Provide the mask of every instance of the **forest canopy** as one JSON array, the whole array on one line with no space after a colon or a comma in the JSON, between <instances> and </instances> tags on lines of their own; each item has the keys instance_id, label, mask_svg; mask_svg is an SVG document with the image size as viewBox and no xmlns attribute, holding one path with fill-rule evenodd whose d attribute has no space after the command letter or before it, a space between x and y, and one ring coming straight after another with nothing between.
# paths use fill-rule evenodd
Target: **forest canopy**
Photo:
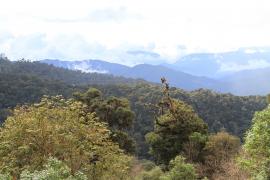
<instances>
[{"instance_id":1,"label":"forest canopy","mask_svg":"<svg viewBox=\"0 0 270 180\"><path fill-rule=\"evenodd\" d=\"M161 85L148 83L144 81L91 73L84 73L62 69L36 62L22 61L14 62L1 58L0 63L0 119L2 125L0 129L0 179L26 179L39 177L61 179L134 179L138 180L149 179L157 180L168 179L241 179L258 178L265 179L269 178L269 168L267 123L269 119L266 96L235 96L231 94L222 94L208 90L200 89L193 91L186 91L169 86L168 82L164 78Z\"/></svg>"}]
</instances>

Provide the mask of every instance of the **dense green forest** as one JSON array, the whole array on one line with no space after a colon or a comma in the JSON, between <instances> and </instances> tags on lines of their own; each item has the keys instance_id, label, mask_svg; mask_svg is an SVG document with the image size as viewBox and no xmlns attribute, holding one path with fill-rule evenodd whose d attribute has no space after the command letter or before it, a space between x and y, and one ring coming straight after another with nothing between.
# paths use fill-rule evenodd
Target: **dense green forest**
<instances>
[{"instance_id":1,"label":"dense green forest","mask_svg":"<svg viewBox=\"0 0 270 180\"><path fill-rule=\"evenodd\" d=\"M94 73L89 74L76 71L72 71L61 68L56 68L52 66L45 64L23 60L12 62L7 59L2 57L0 60L0 80L1 84L0 93L0 109L1 113L0 118L1 123L4 120L6 112L8 108L12 108L19 104L35 102L39 101L43 95L56 95L60 94L66 97L71 97L73 92L80 89L86 89L87 85L94 84L114 84L118 83L123 84L129 83L128 84L143 82L142 80L137 80L129 79L121 77L116 77L109 75L100 74Z\"/></svg>"},{"instance_id":2,"label":"dense green forest","mask_svg":"<svg viewBox=\"0 0 270 180\"><path fill-rule=\"evenodd\" d=\"M171 97L182 101L192 106L196 112L208 125L210 132L217 132L223 129L242 138L244 134L251 124L251 120L253 116L254 112L264 109L267 105L265 97L257 96L249 96L243 97L230 94L220 94L209 90L201 89L189 92L180 89L172 88L171 87L170 92ZM153 120L156 112L150 104L157 104L162 96L162 87L149 84L139 84L130 86L124 85L94 86L99 89L107 96L125 97L129 99L132 109L136 115L133 132L135 139L137 139L137 143L142 143L139 147L139 156L147 157L148 150L144 140L144 135L149 131L153 130L154 124Z\"/></svg>"},{"instance_id":3,"label":"dense green forest","mask_svg":"<svg viewBox=\"0 0 270 180\"><path fill-rule=\"evenodd\" d=\"M2 123L0 131L0 179L145 179L156 180L185 179L189 180L196 179L266 179L270 178L269 163L269 128L269 110L265 96L235 96L231 94L221 94L210 90L200 89L189 92L169 86L168 82L162 77L160 85L143 81L108 75L67 70L36 62L24 61L12 62L3 57L0 61L0 119ZM253 114L258 111L262 111L257 113L252 122Z\"/></svg>"}]
</instances>

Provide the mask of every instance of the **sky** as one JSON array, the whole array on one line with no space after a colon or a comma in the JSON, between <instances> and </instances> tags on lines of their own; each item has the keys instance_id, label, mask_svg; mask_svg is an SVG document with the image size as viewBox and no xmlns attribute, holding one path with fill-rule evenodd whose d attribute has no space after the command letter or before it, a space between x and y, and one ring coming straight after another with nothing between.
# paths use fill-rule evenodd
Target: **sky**
<instances>
[{"instance_id":1,"label":"sky","mask_svg":"<svg viewBox=\"0 0 270 180\"><path fill-rule=\"evenodd\" d=\"M200 52L219 52L232 51L242 47L259 47L270 46L270 1L266 0L22 0L0 0L0 52L4 53L12 60L17 60L23 58L34 60L47 59L79 60L86 59L100 59L130 65L145 63L157 64L166 62L171 64L186 54Z\"/></svg>"}]
</instances>

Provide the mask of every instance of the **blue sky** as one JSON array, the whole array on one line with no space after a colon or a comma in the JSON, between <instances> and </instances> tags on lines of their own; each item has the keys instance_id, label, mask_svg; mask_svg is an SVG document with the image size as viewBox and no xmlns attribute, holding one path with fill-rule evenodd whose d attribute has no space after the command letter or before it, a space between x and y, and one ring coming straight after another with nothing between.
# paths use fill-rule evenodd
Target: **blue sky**
<instances>
[{"instance_id":1,"label":"blue sky","mask_svg":"<svg viewBox=\"0 0 270 180\"><path fill-rule=\"evenodd\" d=\"M185 54L197 52L219 52L235 50L241 47L270 46L270 20L270 2L266 0L145 0L40 0L10 0L1 2L0 13L0 50L13 60L23 58L34 59L55 58L67 60L79 59L104 59L108 61L131 65L142 63L150 63L155 64L175 61Z\"/></svg>"}]
</instances>

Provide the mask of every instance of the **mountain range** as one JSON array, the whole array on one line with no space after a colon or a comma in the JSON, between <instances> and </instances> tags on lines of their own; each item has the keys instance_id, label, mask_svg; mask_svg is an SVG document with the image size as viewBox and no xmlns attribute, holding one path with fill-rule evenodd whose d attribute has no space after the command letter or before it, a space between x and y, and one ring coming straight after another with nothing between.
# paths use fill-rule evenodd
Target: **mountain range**
<instances>
[{"instance_id":1,"label":"mountain range","mask_svg":"<svg viewBox=\"0 0 270 180\"><path fill-rule=\"evenodd\" d=\"M80 70L84 72L93 73L91 72L111 74L117 76L121 76L131 78L139 79L143 79L150 82L160 83L160 77L166 77L172 86L179 87L188 90L192 90L201 88L212 89L217 91L221 91L226 87L222 87L224 83L221 83L217 80L205 77L194 76L190 74L179 71L160 65L141 64L133 67L126 66L119 64L115 63L111 63L99 60L93 60L73 61L69 61L53 60L47 59L40 62L60 67L75 70Z\"/></svg>"},{"instance_id":2,"label":"mountain range","mask_svg":"<svg viewBox=\"0 0 270 180\"><path fill-rule=\"evenodd\" d=\"M259 69L267 67L270 67L270 48L264 48L241 48L236 51L220 53L199 53L191 54L184 56L174 63L172 64L164 64L164 66L177 70L178 70L194 75L200 76L204 76L217 79L225 77L231 75L240 71Z\"/></svg>"},{"instance_id":3,"label":"mountain range","mask_svg":"<svg viewBox=\"0 0 270 180\"><path fill-rule=\"evenodd\" d=\"M166 77L172 86L178 87L187 90L192 90L202 88L211 89L219 92L232 93L238 95L264 95L270 93L270 85L269 81L270 73L270 49L239 49L238 51L223 53L209 53L191 54L183 57L179 60L172 64L153 65L147 64L141 64L131 67L120 64L107 62L102 60L91 60L69 61L65 61L54 59L49 59L41 60L41 62L59 67L91 73L94 72L98 73L109 74L131 78L142 79L151 82L159 83L161 77Z\"/></svg>"}]
</instances>

